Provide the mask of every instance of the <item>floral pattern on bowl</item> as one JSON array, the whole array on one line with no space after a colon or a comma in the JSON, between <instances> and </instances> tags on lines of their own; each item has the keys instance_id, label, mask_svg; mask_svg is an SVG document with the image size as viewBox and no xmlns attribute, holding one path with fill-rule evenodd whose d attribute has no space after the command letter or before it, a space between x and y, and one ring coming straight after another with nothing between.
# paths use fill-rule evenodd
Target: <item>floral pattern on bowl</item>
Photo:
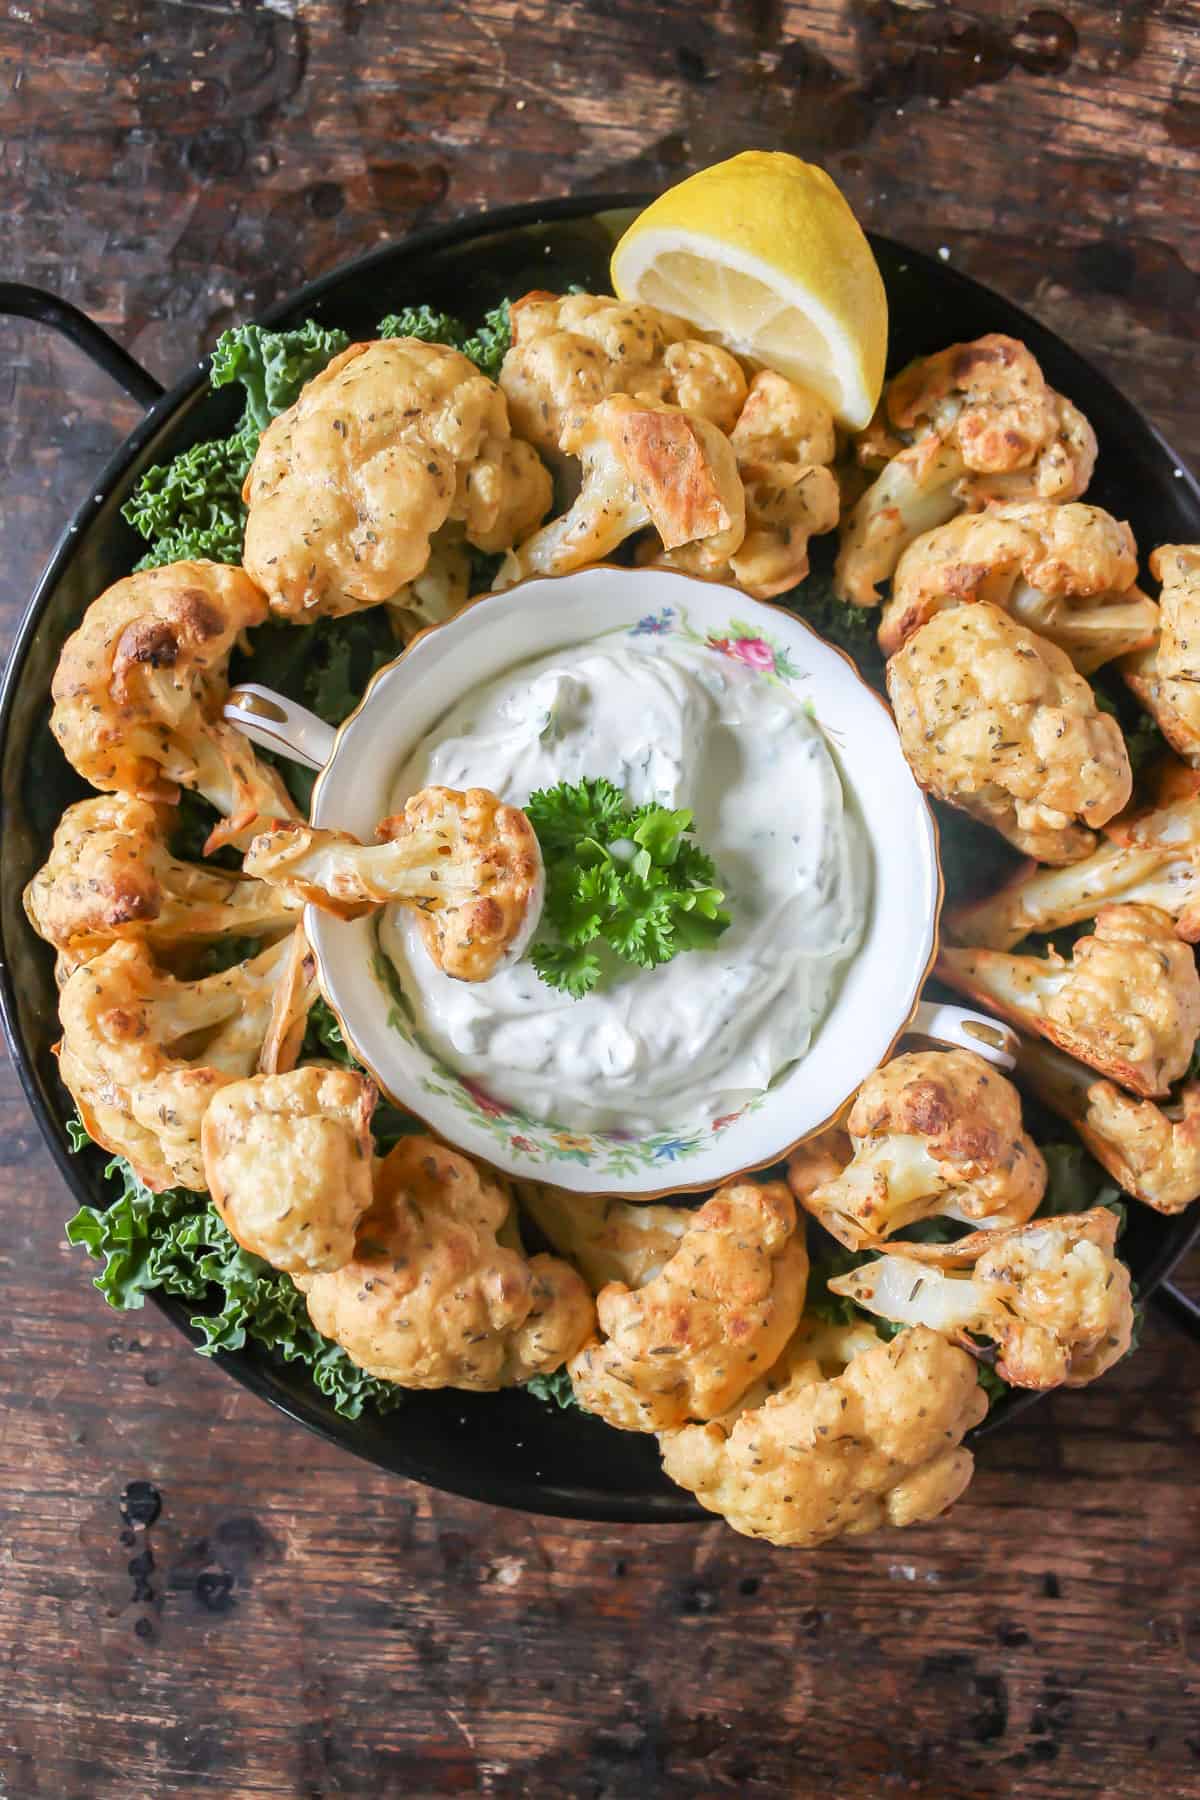
<instances>
[{"instance_id":1,"label":"floral pattern on bowl","mask_svg":"<svg viewBox=\"0 0 1200 1800\"><path fill-rule=\"evenodd\" d=\"M719 1135L762 1104L761 1098L753 1098L742 1108L712 1120L708 1127L685 1136L663 1131L639 1137L617 1131L572 1132L556 1121L535 1120L489 1093L482 1085L447 1068L417 1028L411 1004L376 935L372 964L375 979L386 997L388 1026L422 1054L430 1067L420 1083L425 1092L448 1102L493 1142L497 1163L511 1163L514 1156L543 1165L546 1179L552 1179L552 1165L570 1163L589 1169L600 1179L616 1179L638 1173L662 1171L668 1180L670 1165L685 1162L708 1148Z\"/></svg>"},{"instance_id":2,"label":"floral pattern on bowl","mask_svg":"<svg viewBox=\"0 0 1200 1800\"><path fill-rule=\"evenodd\" d=\"M305 920L323 991L360 1059L395 1102L468 1154L478 1155L510 1173L576 1191L653 1198L686 1190L707 1191L750 1170L768 1167L834 1116L865 1075L889 1054L912 1013L933 956L940 883L932 819L900 751L890 714L844 656L785 609L676 571L596 565L563 576L533 579L480 599L423 637L375 677L363 701L319 757L301 751L301 760L324 761L313 791L313 820L369 840L392 805L393 777L408 751L461 696L528 659L613 632L644 641L677 633L706 658L738 664L764 689L786 687L819 721L867 832L874 893L904 893L905 905L871 906L866 936L821 1027L821 1054L805 1056L740 1108L741 1096L712 1106L732 1117L669 1122L654 1133L576 1130L570 1118L529 1119L488 1090L466 1084L415 1038L412 1018L383 993L373 962L374 939L369 919L342 921L306 908ZM696 1119L694 1101L680 1114Z\"/></svg>"},{"instance_id":3,"label":"floral pattern on bowl","mask_svg":"<svg viewBox=\"0 0 1200 1800\"><path fill-rule=\"evenodd\" d=\"M628 636L678 636L733 660L773 681L789 683L802 682L807 678L791 659L785 646L772 637L756 632L753 626L740 619L730 619L724 631L711 628L705 632L698 631L691 625L686 608L665 607L640 619L628 629Z\"/></svg>"}]
</instances>

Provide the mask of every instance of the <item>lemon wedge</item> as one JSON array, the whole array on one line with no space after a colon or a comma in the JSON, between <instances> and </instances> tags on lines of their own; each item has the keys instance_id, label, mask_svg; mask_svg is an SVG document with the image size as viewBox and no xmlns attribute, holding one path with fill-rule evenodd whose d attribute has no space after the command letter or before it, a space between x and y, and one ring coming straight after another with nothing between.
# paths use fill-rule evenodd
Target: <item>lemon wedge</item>
<instances>
[{"instance_id":1,"label":"lemon wedge","mask_svg":"<svg viewBox=\"0 0 1200 1800\"><path fill-rule=\"evenodd\" d=\"M667 191L638 216L617 244L610 264L614 290L621 299L648 303L682 316L704 336L821 394L842 424L858 430L868 423L881 392L887 350L887 304L883 283L871 249L846 200L826 171L786 153L749 151L700 172Z\"/></svg>"}]
</instances>

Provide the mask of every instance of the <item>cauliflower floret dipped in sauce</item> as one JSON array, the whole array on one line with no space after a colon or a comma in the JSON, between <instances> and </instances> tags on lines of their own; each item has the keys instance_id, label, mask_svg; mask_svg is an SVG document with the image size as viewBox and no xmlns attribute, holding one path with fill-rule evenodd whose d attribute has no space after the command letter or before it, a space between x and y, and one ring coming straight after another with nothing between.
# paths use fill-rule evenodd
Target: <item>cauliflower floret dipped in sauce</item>
<instances>
[{"instance_id":1,"label":"cauliflower floret dipped in sauce","mask_svg":"<svg viewBox=\"0 0 1200 1800\"><path fill-rule=\"evenodd\" d=\"M833 416L827 405L815 394L769 369L755 375L730 439L744 491L745 533L740 544L724 550L713 539L664 549L650 547L641 560L710 579L735 582L756 598L768 599L798 584L809 572L808 544L812 536L832 530L838 521L839 499L837 483L831 468L836 446Z\"/></svg>"},{"instance_id":2,"label":"cauliflower floret dipped in sauce","mask_svg":"<svg viewBox=\"0 0 1200 1800\"><path fill-rule=\"evenodd\" d=\"M994 333L911 363L887 385L878 418L864 435L863 456L876 464L891 457L844 522L835 578L840 596L859 605L877 605L879 584L891 576L903 552L917 537L965 511L976 511L996 501L1026 499L1070 502L1086 491L1097 455L1096 439L1088 422L1069 401L1049 387L1032 352L1013 338Z\"/></svg>"},{"instance_id":3,"label":"cauliflower floret dipped in sauce","mask_svg":"<svg viewBox=\"0 0 1200 1800\"><path fill-rule=\"evenodd\" d=\"M1200 774L1175 763L1161 770L1154 800L1113 820L1104 829L1103 841L1085 858L1065 868L1026 868L993 894L951 910L945 920L956 942L994 949L1008 949L1030 934L1046 933L1093 918L1107 905L1140 903L1158 907L1174 919L1176 935L1187 942L1200 942Z\"/></svg>"},{"instance_id":4,"label":"cauliflower floret dipped in sauce","mask_svg":"<svg viewBox=\"0 0 1200 1800\"><path fill-rule=\"evenodd\" d=\"M1175 1097L1161 1104L1136 1097L1037 1038L1023 1040L1018 1064L1022 1081L1043 1101L1068 1121L1100 1164L1110 1173L1121 1189L1162 1214L1171 1215L1181 1212L1200 1197L1200 1080L1184 1080Z\"/></svg>"},{"instance_id":5,"label":"cauliflower floret dipped in sauce","mask_svg":"<svg viewBox=\"0 0 1200 1800\"><path fill-rule=\"evenodd\" d=\"M918 538L900 557L879 629L880 647L890 656L937 611L981 600L1001 608L1020 623L1062 648L1084 675L1111 660L1154 642L1159 610L1137 587L1137 551L1130 528L1099 508L1076 502L1025 501L995 506L980 514L964 514Z\"/></svg>"},{"instance_id":6,"label":"cauliflower floret dipped in sauce","mask_svg":"<svg viewBox=\"0 0 1200 1800\"><path fill-rule=\"evenodd\" d=\"M618 393L647 406L679 408L730 433L738 418L748 390L741 366L727 351L698 339L688 322L644 304L628 304L610 297L576 294L563 297L535 290L513 304L510 311L513 341L498 378L508 402L513 429L552 462L562 462L563 431L570 419Z\"/></svg>"},{"instance_id":7,"label":"cauliflower floret dipped in sauce","mask_svg":"<svg viewBox=\"0 0 1200 1800\"><path fill-rule=\"evenodd\" d=\"M1151 573L1162 583L1159 597L1160 629L1157 641L1127 659L1122 665L1124 678L1142 706L1151 714L1172 747L1191 764L1200 763L1200 545L1164 545L1153 551L1150 558Z\"/></svg>"},{"instance_id":8,"label":"cauliflower floret dipped in sauce","mask_svg":"<svg viewBox=\"0 0 1200 1800\"><path fill-rule=\"evenodd\" d=\"M936 969L942 979L1023 1030L1039 1034L1118 1083L1145 1097L1162 1096L1187 1070L1200 1029L1200 979L1193 950L1176 937L1169 915L1153 905L1125 905L1101 909L1093 933L1076 940L1069 960L1051 949L1046 957L951 947L942 950Z\"/></svg>"},{"instance_id":9,"label":"cauliflower floret dipped in sauce","mask_svg":"<svg viewBox=\"0 0 1200 1800\"><path fill-rule=\"evenodd\" d=\"M296 620L347 613L385 602L405 603L405 596L429 564L432 535L449 522L460 527L467 542L487 551L504 550L532 529L550 507L552 480L531 446L511 437L504 396L464 355L445 346L402 338L352 345L306 385L296 403L266 428L246 482L245 567L267 594L273 614Z\"/></svg>"},{"instance_id":10,"label":"cauliflower floret dipped in sauce","mask_svg":"<svg viewBox=\"0 0 1200 1800\"><path fill-rule=\"evenodd\" d=\"M931 1521L953 1504L970 1482L974 1460L961 1438L986 1415L987 1403L970 1356L934 1332L919 1326L884 1344L869 1327L823 1327L805 1322L770 1375L723 1416L661 1434L664 1472L737 1531L779 1546L809 1548L838 1537Z\"/></svg>"},{"instance_id":11,"label":"cauliflower floret dipped in sauce","mask_svg":"<svg viewBox=\"0 0 1200 1800\"><path fill-rule=\"evenodd\" d=\"M353 918L390 902L412 908L431 959L445 974L464 981L482 981L521 955L539 921L544 887L544 872L538 840L526 815L482 788L464 792L428 786L407 799L402 812L380 823L380 846L361 846L349 833L306 826L287 826L253 840L244 865L250 873L341 918Z\"/></svg>"},{"instance_id":12,"label":"cauliflower floret dipped in sauce","mask_svg":"<svg viewBox=\"0 0 1200 1800\"><path fill-rule=\"evenodd\" d=\"M58 949L68 970L121 938L143 938L158 958L186 956L223 936L271 938L293 929L297 903L278 890L233 871L181 861L169 854L168 841L175 816L172 808L121 794L104 794L78 802L65 811L56 829L49 858L25 888L25 907L34 929Z\"/></svg>"},{"instance_id":13,"label":"cauliflower floret dipped in sauce","mask_svg":"<svg viewBox=\"0 0 1200 1800\"><path fill-rule=\"evenodd\" d=\"M584 1281L565 1263L547 1254L528 1258L497 1240L511 1228L511 1196L465 1157L422 1135L403 1138L376 1169L373 1202L360 1223L353 1257L334 1272L295 1277L315 1328L341 1345L354 1362L369 1373L404 1387L493 1390L556 1371L592 1333L595 1309Z\"/></svg>"},{"instance_id":14,"label":"cauliflower floret dipped in sauce","mask_svg":"<svg viewBox=\"0 0 1200 1800\"><path fill-rule=\"evenodd\" d=\"M517 547L507 559L495 583L499 587L525 576L560 574L605 558L632 534L652 524L668 549L685 545L717 567L741 545L745 530L745 498L734 451L725 435L705 419L665 405L647 405L621 393L567 417L560 440L562 449L581 459L582 485L571 507Z\"/></svg>"},{"instance_id":15,"label":"cauliflower floret dipped in sauce","mask_svg":"<svg viewBox=\"0 0 1200 1800\"><path fill-rule=\"evenodd\" d=\"M804 1207L848 1248L859 1249L921 1219L943 1216L990 1228L1022 1223L1034 1214L1046 1187L1044 1159L1022 1126L1020 1099L1014 1086L972 1051L912 1051L885 1064L863 1082L847 1119L847 1134L828 1134L795 1152L789 1166L789 1183Z\"/></svg>"},{"instance_id":16,"label":"cauliflower floret dipped in sauce","mask_svg":"<svg viewBox=\"0 0 1200 1800\"><path fill-rule=\"evenodd\" d=\"M656 1275L634 1290L617 1280L602 1288L597 1299L598 1332L569 1363L569 1372L581 1405L620 1429L645 1432L669 1429L693 1418L708 1419L724 1411L773 1363L797 1325L805 1300L808 1260L791 1196L783 1183L743 1181L723 1187L693 1215L674 1252Z\"/></svg>"},{"instance_id":17,"label":"cauliflower floret dipped in sauce","mask_svg":"<svg viewBox=\"0 0 1200 1800\"><path fill-rule=\"evenodd\" d=\"M272 1024L275 992L289 965L290 943L286 938L249 961L197 981L180 981L157 968L145 943L122 939L76 969L63 987L59 1002L63 1036L59 1049L59 1070L91 1139L128 1160L140 1180L156 1192L176 1184L199 1191L205 1186L200 1134L205 1111L217 1090L254 1073Z\"/></svg>"},{"instance_id":18,"label":"cauliflower floret dipped in sauce","mask_svg":"<svg viewBox=\"0 0 1200 1800\"><path fill-rule=\"evenodd\" d=\"M998 1233L979 1232L949 1245L906 1245L830 1281L830 1290L895 1323L936 1331L975 1351L978 1338L990 1338L997 1348L997 1372L1012 1385L1034 1389L1087 1385L1127 1353L1132 1337L1133 1317L1129 1272L1114 1252L1119 1220L1110 1209L1098 1208L1079 1215L1062 1215Z\"/></svg>"},{"instance_id":19,"label":"cauliflower floret dipped in sauce","mask_svg":"<svg viewBox=\"0 0 1200 1800\"><path fill-rule=\"evenodd\" d=\"M225 818L210 836L205 850L245 841L262 820L295 816L295 809L276 773L257 761L248 739L222 719L229 657L243 631L262 623L267 615L265 596L241 569L196 560L139 571L114 584L89 606L79 627L65 643L53 679L51 729L69 762L92 786L156 802L175 802L181 786L200 792Z\"/></svg>"},{"instance_id":20,"label":"cauliflower floret dipped in sauce","mask_svg":"<svg viewBox=\"0 0 1200 1800\"><path fill-rule=\"evenodd\" d=\"M261 1075L235 1082L216 1093L203 1118L201 1137L206 1182L215 1207L239 1245L281 1270L293 1273L332 1271L346 1264L354 1254L356 1228L372 1201L373 1139L369 1128L378 1093L368 1077L350 1070L308 1066L275 1075Z\"/></svg>"},{"instance_id":21,"label":"cauliflower floret dipped in sauce","mask_svg":"<svg viewBox=\"0 0 1200 1800\"><path fill-rule=\"evenodd\" d=\"M1089 684L1073 668L1065 652L1022 627L992 605L976 604L938 613L906 642L888 664L887 683L904 753L920 786L994 827L1018 849L1047 863L1062 864L1082 859L1095 844L1091 828L1105 824L1129 802L1133 775L1117 721L1100 711Z\"/></svg>"}]
</instances>

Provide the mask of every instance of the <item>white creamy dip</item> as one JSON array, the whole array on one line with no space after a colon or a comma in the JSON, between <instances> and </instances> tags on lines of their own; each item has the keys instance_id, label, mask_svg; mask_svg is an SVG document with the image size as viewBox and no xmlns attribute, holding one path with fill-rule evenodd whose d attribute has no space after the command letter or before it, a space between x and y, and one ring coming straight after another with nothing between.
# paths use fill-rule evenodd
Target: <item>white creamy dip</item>
<instances>
[{"instance_id":1,"label":"white creamy dip","mask_svg":"<svg viewBox=\"0 0 1200 1800\"><path fill-rule=\"evenodd\" d=\"M696 839L714 860L733 922L712 950L686 952L649 971L617 963L595 991L577 1001L540 982L527 957L484 983L455 982L433 966L405 909L389 908L380 932L427 1039L447 1064L530 1117L572 1128L687 1131L735 1111L809 1050L843 970L863 937L870 886L866 837L821 730L795 695L735 659L677 637L615 633L516 668L457 704L415 749L397 778L394 806L425 785L487 786L513 805L562 780L606 776L623 789L629 802L692 808Z\"/></svg>"}]
</instances>

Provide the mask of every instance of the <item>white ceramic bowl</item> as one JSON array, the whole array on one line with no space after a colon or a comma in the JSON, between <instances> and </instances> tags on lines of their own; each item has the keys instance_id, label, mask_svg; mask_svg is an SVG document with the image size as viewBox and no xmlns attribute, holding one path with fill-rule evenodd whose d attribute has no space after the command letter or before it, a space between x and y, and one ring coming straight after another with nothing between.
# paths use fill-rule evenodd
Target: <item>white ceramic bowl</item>
<instances>
[{"instance_id":1,"label":"white ceramic bowl","mask_svg":"<svg viewBox=\"0 0 1200 1800\"><path fill-rule=\"evenodd\" d=\"M809 1053L741 1112L702 1129L641 1135L573 1130L571 1119L531 1120L446 1067L418 1039L404 995L378 946L372 919L342 922L310 907L305 916L323 991L359 1058L391 1098L456 1146L516 1174L575 1190L641 1196L712 1187L738 1173L769 1165L832 1118L913 1023L920 992L935 955L941 881L933 819L900 751L890 712L843 655L783 608L753 601L739 591L672 572L597 566L557 578L533 580L476 601L449 622L420 636L401 657L377 674L360 705L336 732L270 690L245 688L233 694L226 713L253 737L321 770L313 793L312 822L347 829L368 843L389 811L395 774L410 751L459 698L526 660L618 630L681 631L754 668L763 685L783 683L810 702L866 829L872 860L872 896L864 942L848 967ZM1009 1067L1002 1036L954 1008L920 1020L922 1033L959 1041ZM696 956L695 980L704 981L703 956Z\"/></svg>"}]
</instances>

